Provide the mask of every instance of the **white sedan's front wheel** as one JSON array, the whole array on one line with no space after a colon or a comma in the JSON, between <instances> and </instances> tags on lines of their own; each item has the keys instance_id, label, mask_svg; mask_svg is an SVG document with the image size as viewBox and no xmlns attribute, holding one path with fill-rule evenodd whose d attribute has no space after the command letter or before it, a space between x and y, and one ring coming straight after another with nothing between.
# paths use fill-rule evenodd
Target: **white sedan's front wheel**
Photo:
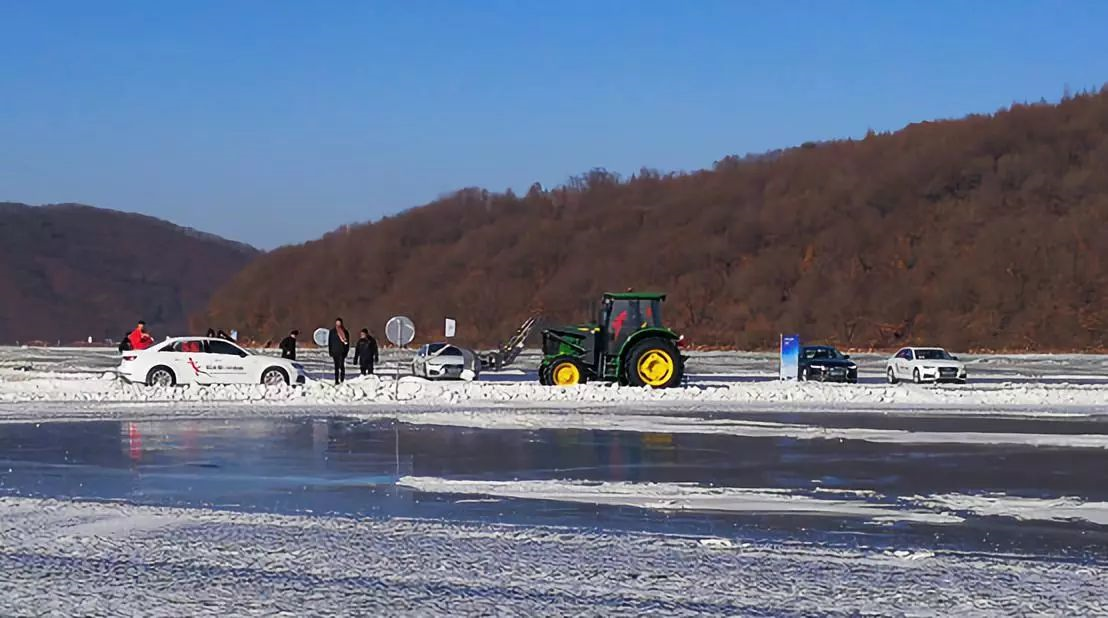
<instances>
[{"instance_id":1,"label":"white sedan's front wheel","mask_svg":"<svg viewBox=\"0 0 1108 618\"><path fill-rule=\"evenodd\" d=\"M898 380L892 367L887 367L887 380L889 384L897 384Z\"/></svg>"},{"instance_id":2,"label":"white sedan's front wheel","mask_svg":"<svg viewBox=\"0 0 1108 618\"><path fill-rule=\"evenodd\" d=\"M167 367L161 366L151 369L147 377L147 386L170 387L175 386L176 380L173 371Z\"/></svg>"},{"instance_id":3,"label":"white sedan's front wheel","mask_svg":"<svg viewBox=\"0 0 1108 618\"><path fill-rule=\"evenodd\" d=\"M274 367L266 370L262 376L262 384L268 386L289 385L289 378L285 371L279 368Z\"/></svg>"},{"instance_id":4,"label":"white sedan's front wheel","mask_svg":"<svg viewBox=\"0 0 1108 618\"><path fill-rule=\"evenodd\" d=\"M922 378L919 369L915 369L913 373L913 380L915 384L921 384L922 382Z\"/></svg>"}]
</instances>

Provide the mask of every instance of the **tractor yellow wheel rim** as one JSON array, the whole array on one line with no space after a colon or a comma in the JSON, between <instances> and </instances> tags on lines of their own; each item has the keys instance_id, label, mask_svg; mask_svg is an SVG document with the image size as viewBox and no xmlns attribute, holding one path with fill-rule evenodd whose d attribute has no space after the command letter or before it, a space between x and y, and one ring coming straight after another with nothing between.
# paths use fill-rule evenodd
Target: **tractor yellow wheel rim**
<instances>
[{"instance_id":1,"label":"tractor yellow wheel rim","mask_svg":"<svg viewBox=\"0 0 1108 618\"><path fill-rule=\"evenodd\" d=\"M654 349L648 351L640 357L636 367L638 375L642 382L648 386L657 387L665 385L674 375L675 364L670 354L664 350Z\"/></svg>"},{"instance_id":2,"label":"tractor yellow wheel rim","mask_svg":"<svg viewBox=\"0 0 1108 618\"><path fill-rule=\"evenodd\" d=\"M579 384L581 376L579 369L575 364L568 362L565 362L555 365L551 373L553 384L559 386L566 386Z\"/></svg>"}]
</instances>

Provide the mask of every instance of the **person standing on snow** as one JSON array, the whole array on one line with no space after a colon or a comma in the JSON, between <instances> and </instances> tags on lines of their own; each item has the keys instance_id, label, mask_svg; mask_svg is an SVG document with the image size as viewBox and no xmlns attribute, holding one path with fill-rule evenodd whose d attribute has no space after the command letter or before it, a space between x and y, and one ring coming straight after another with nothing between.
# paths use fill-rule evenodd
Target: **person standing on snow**
<instances>
[{"instance_id":1,"label":"person standing on snow","mask_svg":"<svg viewBox=\"0 0 1108 618\"><path fill-rule=\"evenodd\" d=\"M295 330L290 331L289 335L282 340L279 345L281 352L282 358L294 361L296 360L296 354L297 338L300 331L293 329Z\"/></svg>"},{"instance_id":2,"label":"person standing on snow","mask_svg":"<svg viewBox=\"0 0 1108 618\"><path fill-rule=\"evenodd\" d=\"M136 328L128 335L128 339L131 350L144 350L149 348L155 344L153 337L147 332L145 321L140 320L137 324Z\"/></svg>"},{"instance_id":3,"label":"person standing on snow","mask_svg":"<svg viewBox=\"0 0 1108 618\"><path fill-rule=\"evenodd\" d=\"M337 318L335 322L335 327L330 330L328 338L328 350L334 362L335 385L337 385L345 381L345 367L346 357L349 352L350 347L348 331L345 328L342 318Z\"/></svg>"},{"instance_id":4,"label":"person standing on snow","mask_svg":"<svg viewBox=\"0 0 1108 618\"><path fill-rule=\"evenodd\" d=\"M374 365L379 359L377 342L370 334L368 330L363 328L360 332L360 337L356 345L355 351L354 362L359 366L361 375L366 375L373 374L374 370Z\"/></svg>"}]
</instances>

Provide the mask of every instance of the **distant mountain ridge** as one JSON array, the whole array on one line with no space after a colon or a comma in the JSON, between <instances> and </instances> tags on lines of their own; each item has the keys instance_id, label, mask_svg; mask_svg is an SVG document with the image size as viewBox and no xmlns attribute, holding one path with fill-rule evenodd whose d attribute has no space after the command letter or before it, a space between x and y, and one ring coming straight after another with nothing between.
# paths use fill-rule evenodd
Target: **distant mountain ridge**
<instances>
[{"instance_id":1,"label":"distant mountain ridge","mask_svg":"<svg viewBox=\"0 0 1108 618\"><path fill-rule=\"evenodd\" d=\"M146 319L157 337L187 332L189 315L204 309L212 294L260 252L248 245L144 215L71 203L36 206L13 202L0 202L0 319L0 343L36 340L68 343L89 337L118 339L137 319Z\"/></svg>"},{"instance_id":2,"label":"distant mountain ridge","mask_svg":"<svg viewBox=\"0 0 1108 618\"><path fill-rule=\"evenodd\" d=\"M597 169L551 191L536 185L524 196L471 188L374 223L346 226L306 244L278 249L254 261L214 297L203 321L235 325L246 335L265 341L293 327L311 328L342 314L350 326L380 329L388 316L403 313L414 319L422 339L442 338L442 317L456 317L461 342L490 345L508 336L525 316L538 311L553 321L584 321L603 290L667 290L666 320L696 344L754 349L774 348L780 333L799 333L805 341L824 341L854 348L891 348L910 343L948 346L955 349L1104 350L1108 342L1108 92L1067 97L1058 104L1015 105L996 114L914 124L896 132L802 146L759 157L726 157L707 170L672 175L645 169L628 180Z\"/></svg>"}]
</instances>

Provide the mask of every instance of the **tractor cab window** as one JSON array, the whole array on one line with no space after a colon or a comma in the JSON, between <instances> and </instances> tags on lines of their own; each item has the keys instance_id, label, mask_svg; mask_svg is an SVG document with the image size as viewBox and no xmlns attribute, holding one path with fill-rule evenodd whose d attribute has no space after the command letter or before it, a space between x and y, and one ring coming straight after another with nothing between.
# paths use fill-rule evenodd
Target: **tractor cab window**
<instances>
[{"instance_id":1,"label":"tractor cab window","mask_svg":"<svg viewBox=\"0 0 1108 618\"><path fill-rule=\"evenodd\" d=\"M659 300L654 300L650 301L642 301L645 308L644 322L646 326L659 328L663 327L662 314L662 302Z\"/></svg>"},{"instance_id":2,"label":"tractor cab window","mask_svg":"<svg viewBox=\"0 0 1108 618\"><path fill-rule=\"evenodd\" d=\"M607 313L607 332L608 340L607 345L609 354L616 354L631 335L645 328L661 325L660 305L659 301L616 299L610 302L610 309Z\"/></svg>"}]
</instances>

